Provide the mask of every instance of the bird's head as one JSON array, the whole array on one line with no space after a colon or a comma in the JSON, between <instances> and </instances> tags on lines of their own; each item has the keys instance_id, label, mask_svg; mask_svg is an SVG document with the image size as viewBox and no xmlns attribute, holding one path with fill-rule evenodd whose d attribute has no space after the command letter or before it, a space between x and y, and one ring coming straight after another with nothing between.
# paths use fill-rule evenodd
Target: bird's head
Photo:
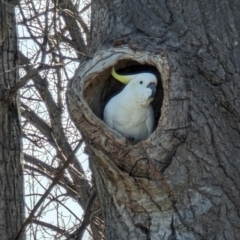
<instances>
[{"instance_id":1,"label":"bird's head","mask_svg":"<svg viewBox=\"0 0 240 240\"><path fill-rule=\"evenodd\" d=\"M141 73L129 75L121 75L117 74L113 66L112 73L113 77L126 85L123 91L122 92L129 97L133 99L133 101L137 101L140 105L145 106L149 105L149 104L154 98L156 92L157 80L156 76L154 74L150 73Z\"/></svg>"}]
</instances>

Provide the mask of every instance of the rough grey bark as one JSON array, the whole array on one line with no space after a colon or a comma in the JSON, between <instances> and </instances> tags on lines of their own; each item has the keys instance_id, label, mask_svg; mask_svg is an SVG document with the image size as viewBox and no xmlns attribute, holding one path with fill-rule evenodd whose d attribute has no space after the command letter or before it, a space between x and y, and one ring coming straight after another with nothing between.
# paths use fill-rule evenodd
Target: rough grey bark
<instances>
[{"instance_id":1,"label":"rough grey bark","mask_svg":"<svg viewBox=\"0 0 240 240\"><path fill-rule=\"evenodd\" d=\"M21 160L21 132L19 119L18 98L17 93L11 92L11 88L14 87L18 80L17 39L14 6L15 8L16 1L1 1L0 4L0 80L0 194L0 233L1 239L14 239L21 227L24 215L23 200L23 178Z\"/></svg>"},{"instance_id":2,"label":"rough grey bark","mask_svg":"<svg viewBox=\"0 0 240 240\"><path fill-rule=\"evenodd\" d=\"M153 1L143 0L137 1L99 0L93 1L92 12L92 35L91 54L96 53L91 60L86 60L69 86L67 95L70 112L74 121L85 138L93 172L105 220L105 230L107 239L155 239L170 240L239 239L240 233L240 110L239 58L240 54L239 38L240 28L240 2L236 0L202 1L198 0L184 1ZM111 94L119 87L110 76L111 66L115 65L119 68L126 67L136 63L155 66L161 76L154 108L156 115L156 129L149 139L133 145L117 133L109 129L101 120L104 105ZM161 112L160 119L157 115Z\"/></svg>"}]
</instances>

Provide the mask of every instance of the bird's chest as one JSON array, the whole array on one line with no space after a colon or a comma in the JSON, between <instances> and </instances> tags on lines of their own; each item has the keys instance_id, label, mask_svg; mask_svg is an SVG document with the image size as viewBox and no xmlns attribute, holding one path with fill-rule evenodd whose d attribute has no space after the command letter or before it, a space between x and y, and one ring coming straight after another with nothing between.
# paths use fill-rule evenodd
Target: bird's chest
<instances>
[{"instance_id":1,"label":"bird's chest","mask_svg":"<svg viewBox=\"0 0 240 240\"><path fill-rule=\"evenodd\" d=\"M136 128L140 126L146 122L146 120L147 114L145 109L129 109L131 110L126 109L124 115L120 115L118 119L114 119L117 120L118 124L126 126L126 127L131 129L132 128Z\"/></svg>"},{"instance_id":2,"label":"bird's chest","mask_svg":"<svg viewBox=\"0 0 240 240\"><path fill-rule=\"evenodd\" d=\"M137 109L133 109L130 111L126 111L124 115L116 119L115 117L115 121L116 121L113 128L127 138L132 140L137 141L147 138L149 134L146 123L147 119L147 112L142 109L141 110L141 111Z\"/></svg>"}]
</instances>

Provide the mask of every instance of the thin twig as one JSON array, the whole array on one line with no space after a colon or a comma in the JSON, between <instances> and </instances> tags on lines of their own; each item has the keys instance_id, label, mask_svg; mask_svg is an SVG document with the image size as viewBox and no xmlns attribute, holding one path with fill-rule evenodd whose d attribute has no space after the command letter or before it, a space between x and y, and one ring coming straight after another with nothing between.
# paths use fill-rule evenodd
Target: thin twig
<instances>
[{"instance_id":1,"label":"thin twig","mask_svg":"<svg viewBox=\"0 0 240 240\"><path fill-rule=\"evenodd\" d=\"M26 75L19 80L16 84L7 91L6 91L5 95L5 99L7 100L13 96L15 95L18 90L26 85L28 81L38 74L41 71L49 69L58 69L63 67L63 65L61 64L57 64L54 66L44 64L44 66L41 62L40 65L38 68L28 71Z\"/></svg>"},{"instance_id":2,"label":"thin twig","mask_svg":"<svg viewBox=\"0 0 240 240\"><path fill-rule=\"evenodd\" d=\"M70 234L65 230L60 228L53 225L39 220L33 219L32 222L33 223L37 225L42 225L40 226L46 227L61 234L66 236L67 238Z\"/></svg>"},{"instance_id":3,"label":"thin twig","mask_svg":"<svg viewBox=\"0 0 240 240\"><path fill-rule=\"evenodd\" d=\"M94 190L92 194L88 200L86 207L85 214L84 214L82 223L79 228L66 239L66 240L70 240L74 239L78 240L82 240L84 232L89 224L90 224L91 215L92 211L91 210L96 198L97 194L96 190Z\"/></svg>"},{"instance_id":4,"label":"thin twig","mask_svg":"<svg viewBox=\"0 0 240 240\"><path fill-rule=\"evenodd\" d=\"M24 232L27 226L32 220L34 216L34 215L41 205L45 199L49 194L53 188L59 181L62 177L64 173L65 169L66 169L73 159L75 154L81 146L83 142L83 140L81 139L76 147L67 160L65 156L59 149L59 151L64 159L66 160L63 166L56 176L53 180L51 184L47 190L39 200L31 212L28 217L23 224L16 237L15 236L15 240L22 239Z\"/></svg>"},{"instance_id":5,"label":"thin twig","mask_svg":"<svg viewBox=\"0 0 240 240\"><path fill-rule=\"evenodd\" d=\"M91 196L88 201L85 212L82 223L78 230L78 234L76 240L82 240L85 229L86 229L90 222L91 213L91 209L95 201L97 194L95 189L93 193Z\"/></svg>"}]
</instances>

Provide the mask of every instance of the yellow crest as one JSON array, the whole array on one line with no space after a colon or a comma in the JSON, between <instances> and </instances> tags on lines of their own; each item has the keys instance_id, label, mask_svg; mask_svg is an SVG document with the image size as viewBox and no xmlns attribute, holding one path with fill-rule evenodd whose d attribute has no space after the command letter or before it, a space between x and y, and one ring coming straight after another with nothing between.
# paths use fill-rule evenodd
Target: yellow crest
<instances>
[{"instance_id":1,"label":"yellow crest","mask_svg":"<svg viewBox=\"0 0 240 240\"><path fill-rule=\"evenodd\" d=\"M131 76L127 75L123 76L125 75L120 75L116 73L114 66L113 65L112 71L111 73L113 77L124 84L128 84L130 81L132 77L132 74Z\"/></svg>"}]
</instances>

